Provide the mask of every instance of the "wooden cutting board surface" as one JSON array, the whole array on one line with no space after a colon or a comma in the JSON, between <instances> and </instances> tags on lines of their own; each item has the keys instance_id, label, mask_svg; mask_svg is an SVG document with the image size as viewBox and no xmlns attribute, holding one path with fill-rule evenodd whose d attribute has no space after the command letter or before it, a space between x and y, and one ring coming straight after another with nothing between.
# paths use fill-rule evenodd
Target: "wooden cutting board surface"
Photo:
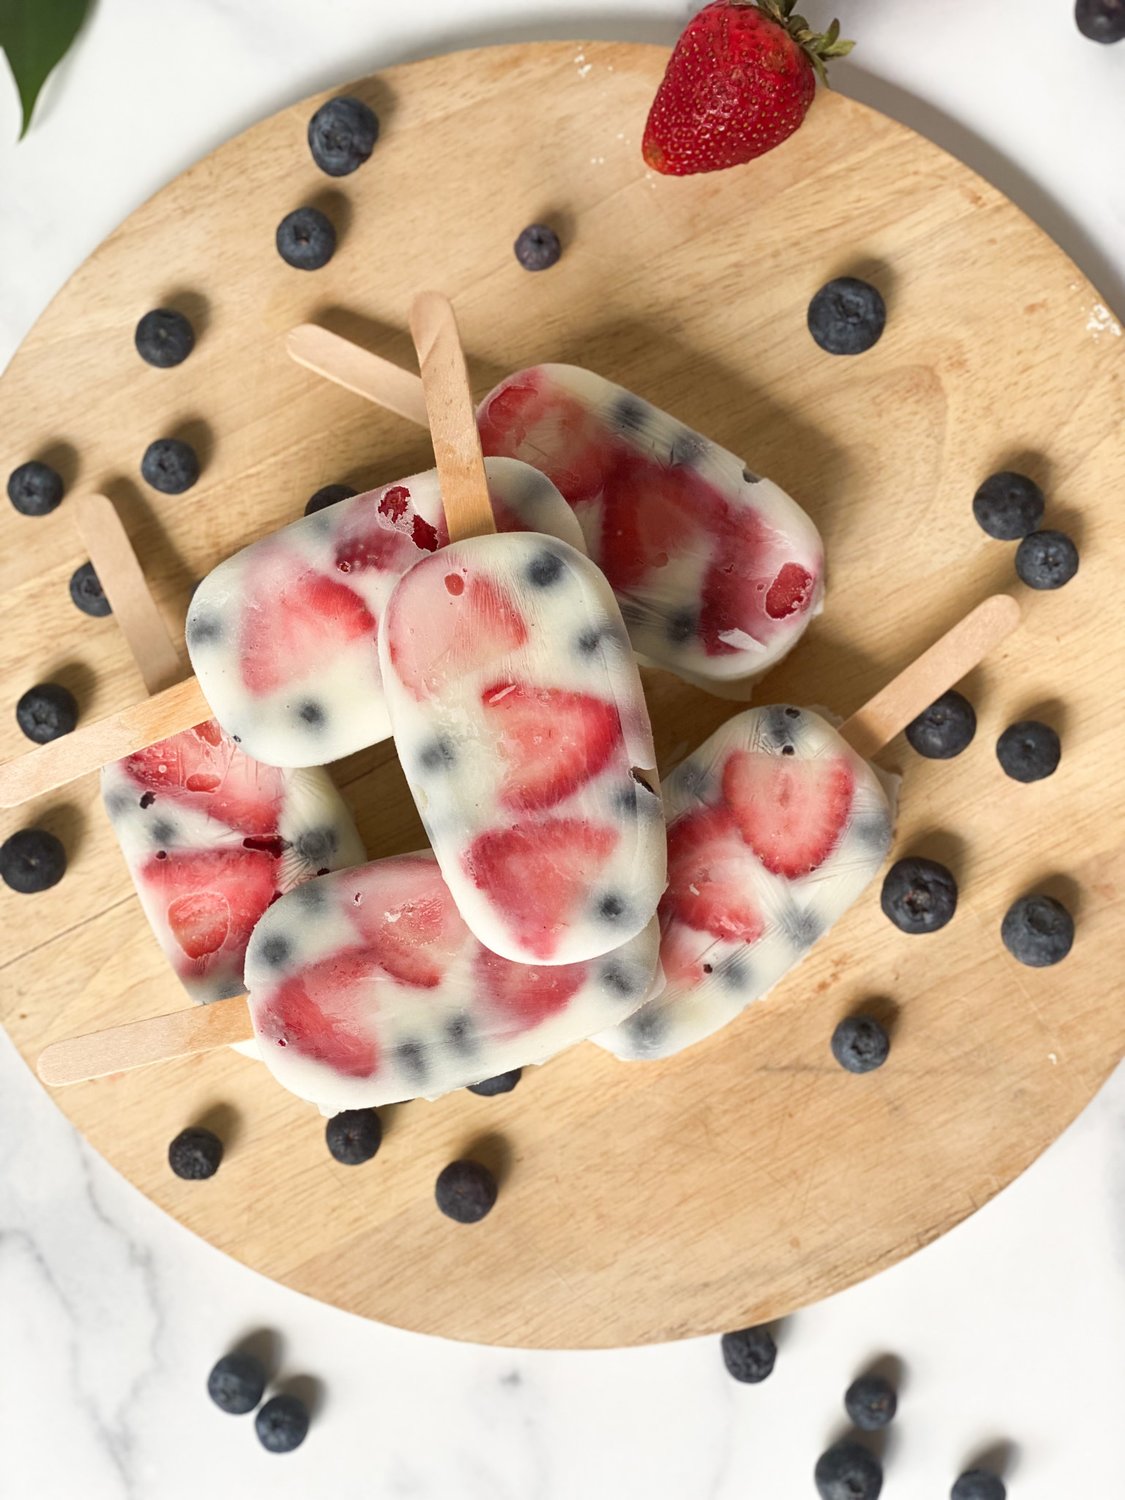
<instances>
[{"instance_id":1,"label":"wooden cutting board surface","mask_svg":"<svg viewBox=\"0 0 1125 1500\"><path fill-rule=\"evenodd\" d=\"M316 172L304 141L315 98L282 112L217 150L139 209L82 266L40 319L0 382L0 470L46 455L75 491L101 489L118 503L169 623L179 626L193 584L232 550L298 516L309 493L331 481L364 488L429 466L426 434L317 380L285 358L284 330L314 318L405 363L408 299L423 284L453 296L479 393L511 369L545 359L588 363L733 448L800 498L826 536L831 576L826 611L759 697L851 710L987 592L1012 587L1027 610L1023 628L968 681L980 726L971 749L950 763L923 762L898 741L880 760L905 772L897 849L945 859L962 887L957 917L940 935L909 939L886 923L874 887L767 1001L679 1060L627 1067L587 1044L541 1068L503 1099L460 1096L388 1109L384 1149L363 1169L338 1167L326 1154L321 1121L255 1063L228 1052L59 1092L55 1100L107 1159L164 1209L218 1247L302 1292L413 1330L531 1347L616 1345L704 1333L780 1315L888 1266L952 1227L1023 1170L1082 1108L1125 1050L1122 704L1125 700L1125 338L1096 293L1055 245L994 189L912 132L842 97L823 93L796 138L752 167L694 180L661 180L643 169L638 136L666 54L629 44L540 44L461 53L390 70L352 86L379 111L384 133L369 164L335 183ZM33 898L1 890L3 1023L29 1061L47 1040L177 1007L184 997L148 930L90 778L26 812L63 836L72 862L60 886ZM66 503L42 521L0 513L0 756L22 751L14 700L36 680L67 682L90 718L136 701L142 688L113 620L89 620L70 605L66 580L84 556ZM1048 521L1073 533L1083 553L1078 578L1056 594L1032 594L1014 580L1014 547L984 538L969 509L979 479L1008 465L1035 475L1049 496ZM335 767L373 857L418 847L423 837L390 745L380 745ZM824 356L804 328L811 293L838 273L865 275L883 289L890 315L882 342L858 360ZM1079 922L1073 955L1048 972L1019 968L1000 947L999 922L1011 899L1033 888L1063 895ZM646 675L663 765L670 765L728 716L731 706L655 672ZM501 1200L484 1224L462 1229L437 1214L431 1189L444 1162L468 1151L502 1171ZM1002 775L992 748L1002 727L1032 713L1059 727L1064 758L1051 780L1023 787ZM314 275L286 268L272 248L277 220L303 202L325 207L342 231L338 254ZM894 1022L890 1062L867 1078L843 1074L827 1049L837 1019L871 1003ZM144 366L131 347L135 320L152 305L189 312L200 338L187 363L164 373ZM202 480L180 499L148 491L137 470L150 439L185 434L203 457ZM183 1184L166 1169L166 1143L183 1125L215 1122L229 1147L213 1181ZM567 248L556 269L530 276L512 258L514 236L534 219L556 224Z\"/></svg>"}]
</instances>

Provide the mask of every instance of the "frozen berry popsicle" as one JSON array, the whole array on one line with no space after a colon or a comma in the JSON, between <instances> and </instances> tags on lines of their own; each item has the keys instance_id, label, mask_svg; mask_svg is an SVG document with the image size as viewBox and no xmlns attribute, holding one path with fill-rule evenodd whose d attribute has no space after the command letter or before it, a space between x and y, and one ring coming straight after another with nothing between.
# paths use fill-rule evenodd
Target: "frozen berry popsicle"
<instances>
[{"instance_id":1,"label":"frozen berry popsicle","mask_svg":"<svg viewBox=\"0 0 1125 1500\"><path fill-rule=\"evenodd\" d=\"M194 670L215 717L249 755L278 766L322 765L390 736L390 726L383 697L376 646L377 625L399 575L448 541L437 475L432 471L347 499L248 546L215 568L197 589L187 613L186 638ZM548 479L521 462L499 459L488 465L488 484L497 524L502 531L524 529L553 534L580 548L583 541L574 516Z\"/></svg>"},{"instance_id":2,"label":"frozen berry popsicle","mask_svg":"<svg viewBox=\"0 0 1125 1500\"><path fill-rule=\"evenodd\" d=\"M461 919L431 852L386 859L304 885L272 905L255 928L245 960L250 1013L260 1055L284 1087L329 1112L420 1097L432 1097L517 1067L539 1062L633 1012L660 985L657 921L613 952L588 962L535 968L509 962L477 943Z\"/></svg>"},{"instance_id":3,"label":"frozen berry popsicle","mask_svg":"<svg viewBox=\"0 0 1125 1500\"><path fill-rule=\"evenodd\" d=\"M104 767L102 774L103 800L146 915L165 954L193 1000L205 1003L244 992L243 961L251 931L272 902L310 877L361 863L366 855L349 812L327 773L321 769L281 770L253 761L211 720Z\"/></svg>"}]
</instances>

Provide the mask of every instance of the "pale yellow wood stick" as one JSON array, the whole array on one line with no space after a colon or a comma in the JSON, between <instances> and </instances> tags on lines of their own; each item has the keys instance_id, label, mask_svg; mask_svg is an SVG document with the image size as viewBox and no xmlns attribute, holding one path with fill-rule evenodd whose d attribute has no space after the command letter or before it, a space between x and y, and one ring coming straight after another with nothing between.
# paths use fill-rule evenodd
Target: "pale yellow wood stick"
<instances>
[{"instance_id":1,"label":"pale yellow wood stick","mask_svg":"<svg viewBox=\"0 0 1125 1500\"><path fill-rule=\"evenodd\" d=\"M419 359L425 401L450 539L454 542L496 531L463 351L452 305L441 293L423 292L414 299L410 315L410 327Z\"/></svg>"},{"instance_id":2,"label":"pale yellow wood stick","mask_svg":"<svg viewBox=\"0 0 1125 1500\"><path fill-rule=\"evenodd\" d=\"M422 382L419 376L315 324L301 324L291 329L286 338L286 349L294 361L348 390L423 427L429 426Z\"/></svg>"},{"instance_id":3,"label":"pale yellow wood stick","mask_svg":"<svg viewBox=\"0 0 1125 1500\"><path fill-rule=\"evenodd\" d=\"M132 1069L157 1061L203 1052L252 1037L252 1030L245 996L111 1028L49 1045L38 1058L38 1074L45 1083L61 1086ZM849 719L840 732L867 759L895 736L908 722L979 663L1019 623L1020 611L1015 599L1001 593L984 601Z\"/></svg>"}]
</instances>

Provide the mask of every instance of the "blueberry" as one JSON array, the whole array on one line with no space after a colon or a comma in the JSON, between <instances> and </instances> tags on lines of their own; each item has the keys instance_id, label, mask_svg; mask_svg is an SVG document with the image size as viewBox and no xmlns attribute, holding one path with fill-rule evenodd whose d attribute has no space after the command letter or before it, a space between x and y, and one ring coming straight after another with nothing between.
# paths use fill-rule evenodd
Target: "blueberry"
<instances>
[{"instance_id":1,"label":"blueberry","mask_svg":"<svg viewBox=\"0 0 1125 1500\"><path fill-rule=\"evenodd\" d=\"M457 758L456 747L452 741L443 736L439 736L423 748L419 753L418 761L421 768L428 771L436 771L443 770L455 763Z\"/></svg>"},{"instance_id":2,"label":"blueberry","mask_svg":"<svg viewBox=\"0 0 1125 1500\"><path fill-rule=\"evenodd\" d=\"M533 224L522 230L515 243L514 248L516 259L523 268L531 272L541 271L554 265L560 258L562 249L559 237L553 229L544 224Z\"/></svg>"},{"instance_id":3,"label":"blueberry","mask_svg":"<svg viewBox=\"0 0 1125 1500\"><path fill-rule=\"evenodd\" d=\"M815 1467L814 1476L817 1491L822 1500L877 1500L882 1488L883 1472L881 1463L870 1451L854 1441L845 1440L834 1445L821 1455Z\"/></svg>"},{"instance_id":4,"label":"blueberry","mask_svg":"<svg viewBox=\"0 0 1125 1500\"><path fill-rule=\"evenodd\" d=\"M973 514L980 527L991 537L1001 540L1019 540L1035 530L1042 521L1045 504L1044 496L1038 485L1029 477L1013 471L1001 471L990 476L978 487L972 502Z\"/></svg>"},{"instance_id":5,"label":"blueberry","mask_svg":"<svg viewBox=\"0 0 1125 1500\"><path fill-rule=\"evenodd\" d=\"M492 1097L508 1093L515 1089L522 1076L522 1069L516 1069L503 1073L468 1086L470 1092L483 1097Z\"/></svg>"},{"instance_id":6,"label":"blueberry","mask_svg":"<svg viewBox=\"0 0 1125 1500\"><path fill-rule=\"evenodd\" d=\"M63 482L61 476L50 466L40 461L33 460L18 466L9 476L7 483L7 494L15 509L26 516L36 517L48 514L57 507L63 497Z\"/></svg>"},{"instance_id":7,"label":"blueberry","mask_svg":"<svg viewBox=\"0 0 1125 1500\"><path fill-rule=\"evenodd\" d=\"M73 731L76 726L78 713L76 700L69 690L59 684L43 683L28 689L18 700L16 711L18 725L27 738L37 743L46 743Z\"/></svg>"},{"instance_id":8,"label":"blueberry","mask_svg":"<svg viewBox=\"0 0 1125 1500\"><path fill-rule=\"evenodd\" d=\"M636 996L640 987L638 981L638 973L636 969L631 969L622 959L610 958L601 964L599 974L600 982L606 990L623 999L631 999Z\"/></svg>"},{"instance_id":9,"label":"blueberry","mask_svg":"<svg viewBox=\"0 0 1125 1500\"><path fill-rule=\"evenodd\" d=\"M1063 533L1051 529L1031 533L1021 541L1016 553L1016 570L1019 577L1029 587L1039 590L1053 590L1063 586L1072 579L1078 570L1079 558L1076 546L1070 538Z\"/></svg>"},{"instance_id":10,"label":"blueberry","mask_svg":"<svg viewBox=\"0 0 1125 1500\"><path fill-rule=\"evenodd\" d=\"M266 1380L266 1372L260 1360L250 1354L235 1352L221 1357L208 1375L207 1390L212 1400L224 1413L240 1415L252 1411L261 1400Z\"/></svg>"},{"instance_id":11,"label":"blueberry","mask_svg":"<svg viewBox=\"0 0 1125 1500\"><path fill-rule=\"evenodd\" d=\"M547 588L558 582L562 574L564 565L561 557L553 552L544 549L535 555L527 567L526 573L529 583L538 588Z\"/></svg>"},{"instance_id":12,"label":"blueberry","mask_svg":"<svg viewBox=\"0 0 1125 1500\"><path fill-rule=\"evenodd\" d=\"M611 924L619 923L630 915L629 903L619 893L609 892L601 897L596 904L597 915L603 920Z\"/></svg>"},{"instance_id":13,"label":"blueberry","mask_svg":"<svg viewBox=\"0 0 1125 1500\"><path fill-rule=\"evenodd\" d=\"M469 1160L457 1160L446 1166L438 1176L435 1187L435 1198L440 1212L459 1223L468 1224L480 1221L489 1213L496 1201L498 1190L494 1175L482 1164Z\"/></svg>"},{"instance_id":14,"label":"blueberry","mask_svg":"<svg viewBox=\"0 0 1125 1500\"><path fill-rule=\"evenodd\" d=\"M1049 726L1038 721L1017 721L1002 732L997 742L996 753L1001 766L1007 775L1021 783L1030 783L1051 776L1057 768L1061 755L1059 735Z\"/></svg>"},{"instance_id":15,"label":"blueberry","mask_svg":"<svg viewBox=\"0 0 1125 1500\"><path fill-rule=\"evenodd\" d=\"M320 269L330 261L336 249L337 239L334 226L325 214L313 207L301 207L286 215L278 226L275 239L278 252L286 263L295 268L308 271Z\"/></svg>"},{"instance_id":16,"label":"blueberry","mask_svg":"<svg viewBox=\"0 0 1125 1500\"><path fill-rule=\"evenodd\" d=\"M289 939L282 934L270 934L263 939L259 951L262 961L270 967L279 967L287 962L292 952L292 947Z\"/></svg>"},{"instance_id":17,"label":"blueberry","mask_svg":"<svg viewBox=\"0 0 1125 1500\"><path fill-rule=\"evenodd\" d=\"M207 614L189 615L186 626L186 638L189 646L196 646L218 642L223 638L223 626L218 616Z\"/></svg>"},{"instance_id":18,"label":"blueberry","mask_svg":"<svg viewBox=\"0 0 1125 1500\"><path fill-rule=\"evenodd\" d=\"M58 837L40 828L26 828L13 833L0 846L0 877L12 890L22 894L31 894L46 890L58 883L65 872L67 861L64 847Z\"/></svg>"},{"instance_id":19,"label":"blueberry","mask_svg":"<svg viewBox=\"0 0 1125 1500\"><path fill-rule=\"evenodd\" d=\"M223 1143L215 1133L203 1127L189 1127L180 1132L169 1145L168 1152L169 1165L176 1176L186 1180L201 1180L209 1178L218 1170L223 1154Z\"/></svg>"},{"instance_id":20,"label":"blueberry","mask_svg":"<svg viewBox=\"0 0 1125 1500\"><path fill-rule=\"evenodd\" d=\"M721 1351L726 1370L736 1380L743 1383L756 1384L765 1380L773 1371L777 1352L775 1340L767 1326L754 1326L723 1334L721 1338Z\"/></svg>"},{"instance_id":21,"label":"blueberry","mask_svg":"<svg viewBox=\"0 0 1125 1500\"><path fill-rule=\"evenodd\" d=\"M881 1024L871 1016L857 1015L844 1018L835 1029L830 1042L832 1054L841 1067L852 1074L863 1074L877 1069L886 1061L890 1048L889 1038Z\"/></svg>"},{"instance_id":22,"label":"blueberry","mask_svg":"<svg viewBox=\"0 0 1125 1500\"><path fill-rule=\"evenodd\" d=\"M359 99L349 96L341 96L328 101L317 110L309 121L307 136L313 160L322 171L333 177L349 175L369 159L379 135L379 121L374 112Z\"/></svg>"},{"instance_id":23,"label":"blueberry","mask_svg":"<svg viewBox=\"0 0 1125 1500\"><path fill-rule=\"evenodd\" d=\"M138 354L148 364L157 368L170 368L181 364L191 354L195 340L194 331L190 322L184 315L174 310L161 308L147 312L137 324L134 340Z\"/></svg>"},{"instance_id":24,"label":"blueberry","mask_svg":"<svg viewBox=\"0 0 1125 1500\"><path fill-rule=\"evenodd\" d=\"M681 645L692 639L697 629L697 619L695 613L689 608L676 609L667 617L666 632L668 639L674 644Z\"/></svg>"},{"instance_id":25,"label":"blueberry","mask_svg":"<svg viewBox=\"0 0 1125 1500\"><path fill-rule=\"evenodd\" d=\"M1125 40L1125 0L1076 0L1075 19L1080 33L1090 40L1105 44L1110 44Z\"/></svg>"},{"instance_id":26,"label":"blueberry","mask_svg":"<svg viewBox=\"0 0 1125 1500\"><path fill-rule=\"evenodd\" d=\"M468 1015L460 1015L450 1019L445 1028L447 1040L457 1051L471 1056L477 1049L477 1040L473 1023Z\"/></svg>"},{"instance_id":27,"label":"blueberry","mask_svg":"<svg viewBox=\"0 0 1125 1500\"><path fill-rule=\"evenodd\" d=\"M104 617L112 614L112 608L109 600L103 590L92 563L87 562L76 569L69 582L69 592L73 603L82 611L91 617Z\"/></svg>"},{"instance_id":28,"label":"blueberry","mask_svg":"<svg viewBox=\"0 0 1125 1500\"><path fill-rule=\"evenodd\" d=\"M163 438L152 441L146 449L141 462L141 476L151 487L164 494L177 495L184 493L194 485L199 478L200 468L197 456L191 445L181 439Z\"/></svg>"},{"instance_id":29,"label":"blueberry","mask_svg":"<svg viewBox=\"0 0 1125 1500\"><path fill-rule=\"evenodd\" d=\"M915 751L927 758L948 759L960 754L973 739L976 728L976 716L972 705L961 693L951 689L942 695L908 725L905 732L908 741Z\"/></svg>"},{"instance_id":30,"label":"blueberry","mask_svg":"<svg viewBox=\"0 0 1125 1500\"><path fill-rule=\"evenodd\" d=\"M414 1081L419 1082L425 1078L428 1071L428 1065L424 1046L416 1041L406 1041L398 1045L395 1050L395 1058L402 1071Z\"/></svg>"},{"instance_id":31,"label":"blueberry","mask_svg":"<svg viewBox=\"0 0 1125 1500\"><path fill-rule=\"evenodd\" d=\"M275 1453L286 1453L295 1450L304 1440L308 1432L309 1418L307 1406L294 1395L282 1394L273 1397L260 1408L255 1417L255 1428L260 1442L267 1451Z\"/></svg>"},{"instance_id":32,"label":"blueberry","mask_svg":"<svg viewBox=\"0 0 1125 1500\"><path fill-rule=\"evenodd\" d=\"M326 1125L326 1141L330 1153L336 1161L346 1165L359 1165L373 1158L379 1149L382 1139L382 1125L380 1117L374 1108L358 1108L341 1112L329 1119Z\"/></svg>"},{"instance_id":33,"label":"blueberry","mask_svg":"<svg viewBox=\"0 0 1125 1500\"><path fill-rule=\"evenodd\" d=\"M849 1418L856 1427L864 1431L875 1431L887 1426L894 1418L897 1407L897 1397L894 1387L883 1377L876 1374L867 1374L856 1379L847 1390L844 1401L845 1409Z\"/></svg>"},{"instance_id":34,"label":"blueberry","mask_svg":"<svg viewBox=\"0 0 1125 1500\"><path fill-rule=\"evenodd\" d=\"M962 1474L955 1482L950 1493L950 1500L1006 1500L1006 1487L999 1476L981 1469L973 1469Z\"/></svg>"},{"instance_id":35,"label":"blueberry","mask_svg":"<svg viewBox=\"0 0 1125 1500\"><path fill-rule=\"evenodd\" d=\"M312 699L301 702L297 708L297 716L304 724L312 728L319 728L326 722L326 713L322 705Z\"/></svg>"},{"instance_id":36,"label":"blueberry","mask_svg":"<svg viewBox=\"0 0 1125 1500\"><path fill-rule=\"evenodd\" d=\"M358 492L352 487L342 484L329 484L319 489L309 498L304 508L305 516L316 513L345 499L354 497Z\"/></svg>"},{"instance_id":37,"label":"blueberry","mask_svg":"<svg viewBox=\"0 0 1125 1500\"><path fill-rule=\"evenodd\" d=\"M957 905L957 887L954 877L944 865L926 858L912 857L897 861L887 873L882 887L881 904L883 912L902 931L914 935L934 932L945 926L953 916Z\"/></svg>"},{"instance_id":38,"label":"blueberry","mask_svg":"<svg viewBox=\"0 0 1125 1500\"><path fill-rule=\"evenodd\" d=\"M1068 910L1056 899L1043 895L1031 895L1017 899L1004 916L1001 927L1002 941L1013 957L1023 964L1037 968L1054 965L1066 957L1074 942L1074 921Z\"/></svg>"},{"instance_id":39,"label":"blueberry","mask_svg":"<svg viewBox=\"0 0 1125 1500\"><path fill-rule=\"evenodd\" d=\"M842 277L829 282L817 292L810 302L807 315L808 328L814 340L824 351L834 355L857 355L873 347L882 335L886 320L886 308L883 298L876 288L865 282L851 277Z\"/></svg>"}]
</instances>

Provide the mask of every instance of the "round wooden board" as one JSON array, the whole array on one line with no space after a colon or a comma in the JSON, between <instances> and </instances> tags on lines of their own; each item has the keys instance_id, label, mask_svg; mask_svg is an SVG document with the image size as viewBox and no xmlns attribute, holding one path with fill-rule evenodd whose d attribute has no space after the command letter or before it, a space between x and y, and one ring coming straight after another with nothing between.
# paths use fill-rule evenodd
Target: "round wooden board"
<instances>
[{"instance_id":1,"label":"round wooden board","mask_svg":"<svg viewBox=\"0 0 1125 1500\"><path fill-rule=\"evenodd\" d=\"M510 369L545 359L585 362L735 449L801 499L825 534L832 572L826 612L758 697L852 709L988 591L1013 587L1026 608L1025 625L968 683L981 722L971 749L951 764L924 762L896 743L881 759L905 770L897 852L931 852L954 866L963 893L955 921L936 937L908 939L887 924L872 888L776 992L711 1041L666 1064L623 1066L588 1044L527 1075L514 1094L490 1101L467 1095L388 1109L386 1145L372 1166L346 1170L327 1157L320 1120L255 1063L227 1052L58 1092L57 1102L104 1155L153 1200L215 1245L307 1294L414 1330L523 1346L609 1346L699 1334L779 1316L897 1261L960 1221L1027 1166L1075 1115L1125 1050L1125 1012L1115 991L1122 962L1122 540L1125 533L1125 340L1074 265L1000 194L923 139L842 97L824 93L794 141L747 169L686 181L657 179L640 162L639 132L666 54L645 46L552 44L468 52L390 70L353 87L380 112L384 133L370 164L337 184L317 174L304 143L311 99L232 140L137 210L76 273L30 334L0 385L3 472L36 453L53 457L74 489L103 489L119 504L168 620L181 622L192 584L232 550L299 515L307 494L328 481L366 487L428 466L426 435L318 381L285 358L284 330L312 318L406 361L405 315L411 293L428 284L453 295L480 393ZM27 814L64 835L73 859L61 885L30 900L2 889L4 1022L29 1061L47 1040L176 1007L184 997L151 938L90 778ZM65 504L43 521L3 511L0 605L3 702L42 678L71 683L90 717L135 701L142 689L112 619L88 620L69 604L66 579L83 556ZM1059 594L1033 595L1015 582L1012 546L985 539L968 504L981 477L1009 464L1033 473L1049 493L1049 521L1073 532L1083 553L1079 577ZM804 330L810 293L845 271L870 276L888 297L889 326L877 349L855 361L822 355ZM336 767L373 857L420 846L422 836L390 745L381 745ZM1057 970L1023 970L1002 951L998 922L1012 898L1033 887L1062 893L1079 919L1075 951ZM731 706L653 672L647 678L663 765L670 765L731 713ZM479 1228L442 1220L431 1193L440 1166L467 1151L503 1170L501 1203ZM1056 776L1030 788L1004 778L992 750L1001 727L1032 711L1059 725L1065 750ZM326 205L343 231L336 259L318 275L289 270L272 249L276 221L304 201ZM873 998L895 1020L890 1063L866 1079L844 1074L827 1044L838 1017ZM202 337L189 361L168 373L147 369L131 348L137 316L169 302L189 311ZM185 498L163 498L140 485L137 464L149 439L177 431L197 443L205 474ZM166 1142L187 1122L219 1120L229 1151L214 1181L187 1185L167 1171ZM560 226L567 249L557 269L531 277L512 258L515 233L537 218ZM8 709L0 755L24 749Z\"/></svg>"}]
</instances>

